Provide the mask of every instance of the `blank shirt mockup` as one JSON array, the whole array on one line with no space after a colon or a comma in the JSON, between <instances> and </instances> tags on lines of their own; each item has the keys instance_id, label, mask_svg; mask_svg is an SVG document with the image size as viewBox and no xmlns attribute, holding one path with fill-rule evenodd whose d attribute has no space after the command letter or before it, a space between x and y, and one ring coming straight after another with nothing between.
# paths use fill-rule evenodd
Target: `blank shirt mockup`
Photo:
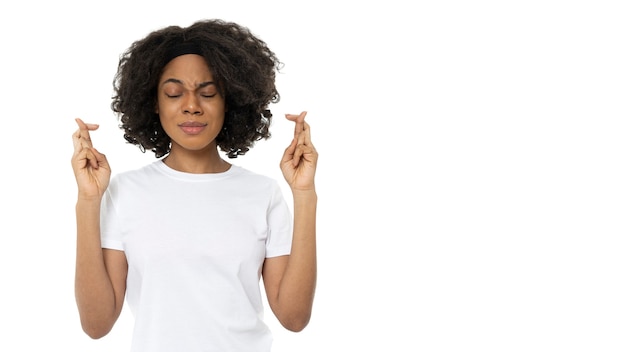
<instances>
[{"instance_id":1,"label":"blank shirt mockup","mask_svg":"<svg viewBox=\"0 0 626 352\"><path fill-rule=\"evenodd\" d=\"M263 303L259 285L264 258L290 254L292 227L291 213L275 180L234 165L226 172L214 174L190 174L173 170L159 160L139 169L125 172L113 177L103 199L101 219L102 247L124 251L128 262L126 300L136 321L131 351L152 352L193 351L270 351L272 342L271 332L263 321Z\"/></svg>"}]
</instances>

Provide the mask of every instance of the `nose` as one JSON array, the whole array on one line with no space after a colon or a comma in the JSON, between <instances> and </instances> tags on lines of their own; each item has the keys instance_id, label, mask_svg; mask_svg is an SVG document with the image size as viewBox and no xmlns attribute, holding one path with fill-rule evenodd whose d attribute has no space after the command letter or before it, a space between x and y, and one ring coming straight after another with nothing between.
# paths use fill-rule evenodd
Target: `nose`
<instances>
[{"instance_id":1,"label":"nose","mask_svg":"<svg viewBox=\"0 0 626 352\"><path fill-rule=\"evenodd\" d=\"M189 94L187 99L184 103L184 110L183 112L187 114L198 115L202 113L202 111L199 103L197 97L193 94Z\"/></svg>"}]
</instances>

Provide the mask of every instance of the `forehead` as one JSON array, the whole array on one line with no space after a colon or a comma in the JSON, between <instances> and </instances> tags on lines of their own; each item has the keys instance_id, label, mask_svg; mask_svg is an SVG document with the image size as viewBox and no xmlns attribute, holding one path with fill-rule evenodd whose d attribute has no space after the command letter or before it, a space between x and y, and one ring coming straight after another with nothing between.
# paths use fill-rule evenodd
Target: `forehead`
<instances>
[{"instance_id":1,"label":"forehead","mask_svg":"<svg viewBox=\"0 0 626 352\"><path fill-rule=\"evenodd\" d=\"M203 81L211 80L213 76L211 71L203 56L193 54L186 54L176 57L168 62L164 68L161 77L160 82L163 82L173 78L183 81L189 81L190 83L194 81Z\"/></svg>"}]
</instances>

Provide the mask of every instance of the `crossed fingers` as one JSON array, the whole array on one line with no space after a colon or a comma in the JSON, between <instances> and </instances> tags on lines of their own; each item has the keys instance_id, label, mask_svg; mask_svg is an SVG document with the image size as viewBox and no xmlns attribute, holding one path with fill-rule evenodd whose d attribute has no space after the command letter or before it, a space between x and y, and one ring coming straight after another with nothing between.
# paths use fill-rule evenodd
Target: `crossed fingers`
<instances>
[{"instance_id":1,"label":"crossed fingers","mask_svg":"<svg viewBox=\"0 0 626 352\"><path fill-rule=\"evenodd\" d=\"M86 159L92 167L97 168L98 166L98 162L92 150L93 146L90 136L90 132L99 128L98 124L87 123L83 122L80 118L75 118L76 122L79 128L74 132L72 136L74 147L74 156L82 155L80 159Z\"/></svg>"},{"instance_id":2,"label":"crossed fingers","mask_svg":"<svg viewBox=\"0 0 626 352\"><path fill-rule=\"evenodd\" d=\"M287 114L286 117L289 120L295 122L294 136L295 150L294 150L292 162L294 166L297 166L303 157L307 160L307 154L315 153L315 149L311 142L310 126L305 120L306 115L306 111L305 111L298 115L292 114Z\"/></svg>"}]
</instances>

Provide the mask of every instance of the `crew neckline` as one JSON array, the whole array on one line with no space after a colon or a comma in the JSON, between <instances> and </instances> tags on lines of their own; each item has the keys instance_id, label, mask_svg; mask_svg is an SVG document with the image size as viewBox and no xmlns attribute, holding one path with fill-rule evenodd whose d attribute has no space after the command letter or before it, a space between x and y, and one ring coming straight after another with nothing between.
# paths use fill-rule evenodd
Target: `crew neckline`
<instances>
[{"instance_id":1,"label":"crew neckline","mask_svg":"<svg viewBox=\"0 0 626 352\"><path fill-rule=\"evenodd\" d=\"M162 159L153 163L153 166L159 171L169 177L187 181L209 181L222 179L230 176L238 172L240 169L237 165L230 164L230 168L223 172L215 173L204 173L198 174L179 171L172 168L165 164Z\"/></svg>"}]
</instances>

